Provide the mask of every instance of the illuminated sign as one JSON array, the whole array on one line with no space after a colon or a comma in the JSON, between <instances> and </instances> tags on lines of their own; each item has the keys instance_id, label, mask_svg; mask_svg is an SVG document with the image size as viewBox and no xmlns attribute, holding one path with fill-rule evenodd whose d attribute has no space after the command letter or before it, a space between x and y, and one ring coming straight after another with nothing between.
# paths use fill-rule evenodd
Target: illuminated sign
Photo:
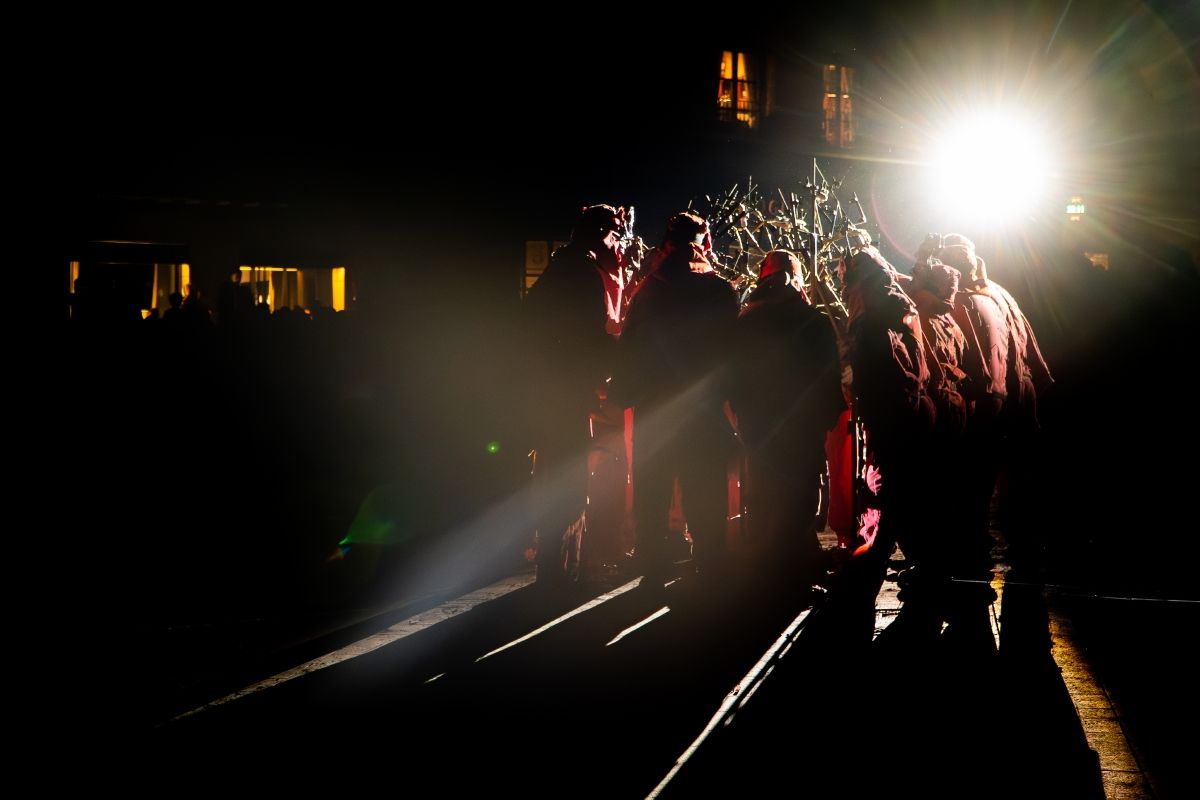
<instances>
[{"instance_id":1,"label":"illuminated sign","mask_svg":"<svg viewBox=\"0 0 1200 800\"><path fill-rule=\"evenodd\" d=\"M1066 207L1066 213L1072 221L1079 221L1082 215L1086 214L1086 207L1081 196L1072 196Z\"/></svg>"}]
</instances>

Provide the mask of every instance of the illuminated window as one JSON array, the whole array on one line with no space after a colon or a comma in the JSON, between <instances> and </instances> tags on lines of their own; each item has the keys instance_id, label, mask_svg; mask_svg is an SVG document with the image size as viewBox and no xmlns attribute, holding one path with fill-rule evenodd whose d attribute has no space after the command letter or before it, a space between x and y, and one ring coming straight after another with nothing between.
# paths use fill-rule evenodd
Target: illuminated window
<instances>
[{"instance_id":1,"label":"illuminated window","mask_svg":"<svg viewBox=\"0 0 1200 800\"><path fill-rule=\"evenodd\" d=\"M532 287L544 272L549 263L551 250L548 241L526 241L526 256L521 291L522 297Z\"/></svg>"},{"instance_id":2,"label":"illuminated window","mask_svg":"<svg viewBox=\"0 0 1200 800\"><path fill-rule=\"evenodd\" d=\"M718 84L717 101L719 117L722 121L737 122L751 128L756 127L762 110L762 89L758 74L758 67L753 58L744 53L729 51L724 51L721 58Z\"/></svg>"},{"instance_id":3,"label":"illuminated window","mask_svg":"<svg viewBox=\"0 0 1200 800\"><path fill-rule=\"evenodd\" d=\"M346 267L334 267L331 274L332 282L332 308L336 311L344 311L346 307L345 298Z\"/></svg>"},{"instance_id":4,"label":"illuminated window","mask_svg":"<svg viewBox=\"0 0 1200 800\"><path fill-rule=\"evenodd\" d=\"M307 268L265 265L243 266L239 267L240 283L250 284L254 305L267 305L273 312L279 308L310 309L327 306L336 311L345 311L347 272L344 266Z\"/></svg>"},{"instance_id":5,"label":"illuminated window","mask_svg":"<svg viewBox=\"0 0 1200 800\"><path fill-rule=\"evenodd\" d=\"M169 295L176 291L183 292L190 281L190 266L185 260L188 247L178 244L121 240L99 240L81 244L77 260L70 260L71 317L83 306L94 310L105 309L123 313L131 308L141 310L143 317L157 316L169 306ZM84 297L77 295L82 289Z\"/></svg>"},{"instance_id":6,"label":"illuminated window","mask_svg":"<svg viewBox=\"0 0 1200 800\"><path fill-rule=\"evenodd\" d=\"M824 68L823 132L826 143L835 147L848 148L853 146L855 139L855 121L853 112L854 68L829 64Z\"/></svg>"}]
</instances>

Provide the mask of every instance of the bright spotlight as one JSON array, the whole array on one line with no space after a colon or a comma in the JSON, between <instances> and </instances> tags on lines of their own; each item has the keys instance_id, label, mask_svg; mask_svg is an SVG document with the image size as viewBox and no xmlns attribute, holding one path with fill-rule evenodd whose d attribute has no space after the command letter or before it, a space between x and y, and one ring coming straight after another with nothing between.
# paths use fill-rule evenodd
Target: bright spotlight
<instances>
[{"instance_id":1,"label":"bright spotlight","mask_svg":"<svg viewBox=\"0 0 1200 800\"><path fill-rule=\"evenodd\" d=\"M952 122L934 144L929 160L933 170L933 193L947 222L960 222L979 227L996 227L1026 215L1048 194L1050 160L1045 140L1031 123L1011 114L991 112Z\"/></svg>"}]
</instances>

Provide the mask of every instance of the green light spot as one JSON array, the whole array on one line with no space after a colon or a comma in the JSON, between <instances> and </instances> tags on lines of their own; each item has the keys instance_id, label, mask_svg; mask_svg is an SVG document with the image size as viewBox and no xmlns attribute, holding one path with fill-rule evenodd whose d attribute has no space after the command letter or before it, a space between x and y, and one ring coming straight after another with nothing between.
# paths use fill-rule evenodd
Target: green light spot
<instances>
[{"instance_id":1,"label":"green light spot","mask_svg":"<svg viewBox=\"0 0 1200 800\"><path fill-rule=\"evenodd\" d=\"M487 444L486 448L488 453L493 455L497 454L501 450L501 446L499 441L492 441Z\"/></svg>"}]
</instances>

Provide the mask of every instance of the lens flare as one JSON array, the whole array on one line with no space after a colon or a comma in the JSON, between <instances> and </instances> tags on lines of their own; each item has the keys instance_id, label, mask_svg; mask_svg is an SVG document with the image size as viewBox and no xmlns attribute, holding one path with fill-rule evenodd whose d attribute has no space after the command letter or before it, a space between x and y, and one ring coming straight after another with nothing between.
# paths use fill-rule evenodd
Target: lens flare
<instances>
[{"instance_id":1,"label":"lens flare","mask_svg":"<svg viewBox=\"0 0 1200 800\"><path fill-rule=\"evenodd\" d=\"M1014 114L996 111L978 114L950 124L936 140L929 158L932 170L932 192L947 220L973 226L995 228L1028 215L1034 207L1044 202L1051 188L1049 166L1051 162L1045 139L1032 122Z\"/></svg>"}]
</instances>

